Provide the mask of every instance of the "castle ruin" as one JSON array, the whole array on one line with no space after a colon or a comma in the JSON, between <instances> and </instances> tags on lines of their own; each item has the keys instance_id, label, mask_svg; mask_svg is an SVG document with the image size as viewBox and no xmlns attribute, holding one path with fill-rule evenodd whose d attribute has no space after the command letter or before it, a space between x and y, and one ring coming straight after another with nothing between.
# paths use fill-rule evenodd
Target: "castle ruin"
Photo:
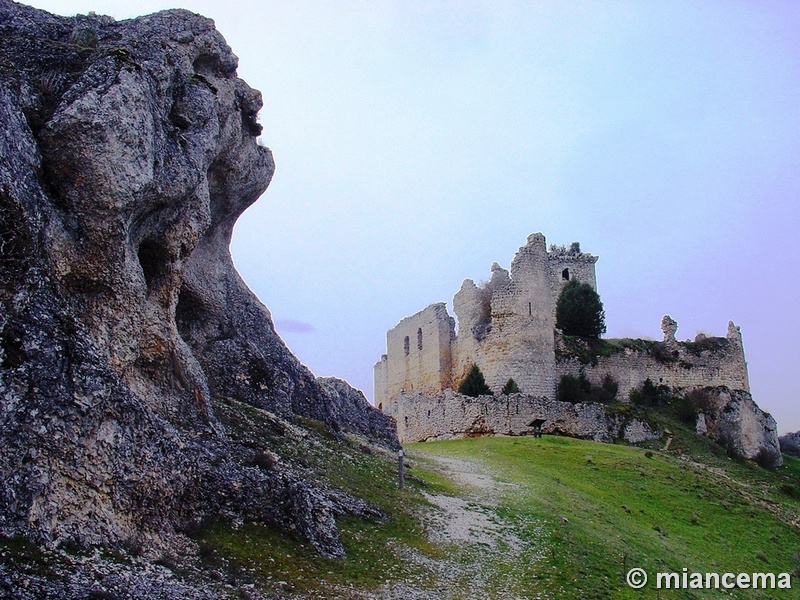
<instances>
[{"instance_id":1,"label":"castle ruin","mask_svg":"<svg viewBox=\"0 0 800 600\"><path fill-rule=\"evenodd\" d=\"M693 341L680 342L675 339L677 323L666 315L662 321L663 340L604 340L604 351L587 359L580 346L587 341L562 335L556 328L555 307L563 285L574 278L596 289L595 256L581 251L579 244L546 247L545 236L534 232L516 254L508 271L494 262L489 282L479 285L467 278L452 300L456 319L449 315L445 303L436 303L402 320L387 333L387 351L374 368L375 406L396 419L401 442L480 433L526 433L527 423L556 401L559 380L565 375L585 375L593 385L599 386L608 375L618 384L617 400L626 400L631 390L640 388L648 378L655 384L682 390L717 387L749 393L749 384L740 329L730 321L726 337L707 337L701 334ZM495 396L469 399L453 392L474 363L479 367ZM505 397L499 393L509 379L513 379L521 393L520 397ZM556 410L563 422L566 408Z\"/></svg>"}]
</instances>

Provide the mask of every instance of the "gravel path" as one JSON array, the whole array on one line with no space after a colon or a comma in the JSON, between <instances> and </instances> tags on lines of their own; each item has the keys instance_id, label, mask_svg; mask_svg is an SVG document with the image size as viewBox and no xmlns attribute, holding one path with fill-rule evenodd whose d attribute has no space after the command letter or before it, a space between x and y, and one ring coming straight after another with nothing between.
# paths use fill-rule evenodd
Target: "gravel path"
<instances>
[{"instance_id":1,"label":"gravel path","mask_svg":"<svg viewBox=\"0 0 800 600\"><path fill-rule=\"evenodd\" d=\"M514 533L512 528L503 524L497 517L495 512L502 490L515 486L497 481L479 464L463 460L437 457L436 462L453 479L460 485L467 488L466 498L424 494L430 503L441 510L433 512L428 522L432 539L442 542L464 542L470 544L482 544L494 550L500 548L517 552L522 548L522 542Z\"/></svg>"},{"instance_id":2,"label":"gravel path","mask_svg":"<svg viewBox=\"0 0 800 600\"><path fill-rule=\"evenodd\" d=\"M425 494L431 505L430 512L425 518L431 541L445 549L445 558L434 559L414 553L408 557L424 567L429 576L423 580L406 582L385 587L372 597L391 600L400 599L421 600L425 599L498 598L513 600L519 598L541 598L533 592L521 594L512 592L513 582L522 578L520 570L520 557L524 557L525 568L542 555L543 549L540 544L520 539L513 524L506 521L498 514L498 507L503 494L514 489L514 485L500 482L480 464L470 461L424 455L424 458L435 461L437 467L464 490L459 496Z\"/></svg>"}]
</instances>

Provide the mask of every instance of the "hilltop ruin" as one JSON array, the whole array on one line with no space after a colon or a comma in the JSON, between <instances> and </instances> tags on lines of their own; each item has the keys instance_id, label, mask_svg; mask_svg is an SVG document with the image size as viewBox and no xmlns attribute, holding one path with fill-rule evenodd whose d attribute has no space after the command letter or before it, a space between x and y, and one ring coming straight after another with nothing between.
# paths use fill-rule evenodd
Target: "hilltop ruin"
<instances>
[{"instance_id":1,"label":"hilltop ruin","mask_svg":"<svg viewBox=\"0 0 800 600\"><path fill-rule=\"evenodd\" d=\"M752 402L740 327L729 321L726 337L709 337L699 334L692 342L676 340L677 323L667 315L662 320L663 340L604 340L592 347L592 341L563 335L556 327L556 304L563 285L575 279L597 289L595 265L598 258L581 250L578 243L547 248L545 236L534 232L516 254L508 271L494 262L489 281L479 286L467 278L452 300L456 318L449 315L445 303L436 303L402 320L387 333L387 351L374 367L375 405L396 420L401 442L492 433L525 434L534 418L547 417L546 430L608 441L620 436L635 442L659 437L660 433L635 420L607 419L603 411L556 401L561 378L585 376L592 385L600 387L607 378L614 382L616 401L626 402L631 392L642 388L648 382L682 394L697 389L716 390L697 422L698 431L727 441L739 454L752 458L764 448L779 462L775 421ZM473 364L479 367L494 395L471 399L453 392ZM522 393L509 396L499 393L511 378Z\"/></svg>"}]
</instances>

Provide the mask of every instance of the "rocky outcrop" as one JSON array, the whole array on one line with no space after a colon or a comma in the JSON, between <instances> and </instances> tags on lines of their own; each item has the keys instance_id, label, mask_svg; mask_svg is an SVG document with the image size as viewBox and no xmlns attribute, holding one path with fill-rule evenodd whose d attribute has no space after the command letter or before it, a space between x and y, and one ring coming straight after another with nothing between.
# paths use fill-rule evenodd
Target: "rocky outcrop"
<instances>
[{"instance_id":1,"label":"rocky outcrop","mask_svg":"<svg viewBox=\"0 0 800 600\"><path fill-rule=\"evenodd\" d=\"M698 415L697 432L713 439L725 447L732 456L755 460L765 467L776 467L782 464L781 450L777 432L777 425L773 417L759 408L748 392L721 388L705 388L704 411Z\"/></svg>"},{"instance_id":2,"label":"rocky outcrop","mask_svg":"<svg viewBox=\"0 0 800 600\"><path fill-rule=\"evenodd\" d=\"M247 465L248 448L233 442L214 412L219 402L241 401L287 419L301 416L322 421L334 432L352 431L390 448L398 443L388 418L374 410L343 382L320 382L292 355L275 332L270 314L236 273L228 249L234 221L268 187L274 168L271 152L258 143L261 95L236 77L237 60L210 20L184 11L169 11L120 23L97 15L61 18L5 0L0 0L0 438L0 532L49 544L181 546L183 529L217 518L261 520L297 531L325 556L343 555L334 517L343 512L379 517L379 512L338 492L319 488L279 465L269 470Z\"/></svg>"},{"instance_id":3,"label":"rocky outcrop","mask_svg":"<svg viewBox=\"0 0 800 600\"><path fill-rule=\"evenodd\" d=\"M356 390L343 380L333 377L321 377L317 379L330 402L329 407L330 412L336 424L345 432L366 437L369 439L382 441L384 446L390 449L399 450L400 446L397 437L396 427L389 417L374 409L360 390Z\"/></svg>"},{"instance_id":4,"label":"rocky outcrop","mask_svg":"<svg viewBox=\"0 0 800 600\"><path fill-rule=\"evenodd\" d=\"M779 437L779 443L781 452L800 459L800 431L797 432L789 433Z\"/></svg>"}]
</instances>

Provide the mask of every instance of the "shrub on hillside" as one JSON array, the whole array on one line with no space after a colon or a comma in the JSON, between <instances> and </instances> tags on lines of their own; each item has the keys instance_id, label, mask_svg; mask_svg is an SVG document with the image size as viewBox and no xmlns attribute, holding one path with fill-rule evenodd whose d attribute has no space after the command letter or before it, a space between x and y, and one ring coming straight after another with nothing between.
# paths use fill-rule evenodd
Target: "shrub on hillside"
<instances>
[{"instance_id":1,"label":"shrub on hillside","mask_svg":"<svg viewBox=\"0 0 800 600\"><path fill-rule=\"evenodd\" d=\"M557 390L557 401L568 402L575 404L585 402L591 394L591 383L582 370L578 377L567 374L562 376L559 382Z\"/></svg>"},{"instance_id":2,"label":"shrub on hillside","mask_svg":"<svg viewBox=\"0 0 800 600\"><path fill-rule=\"evenodd\" d=\"M520 390L513 378L509 378L509 379L504 386L502 390L502 394L507 395L516 393L520 393Z\"/></svg>"},{"instance_id":3,"label":"shrub on hillside","mask_svg":"<svg viewBox=\"0 0 800 600\"><path fill-rule=\"evenodd\" d=\"M596 338L606 332L604 308L599 296L592 286L574 279L566 283L563 287L556 306L556 327L566 335L571 335Z\"/></svg>"},{"instance_id":4,"label":"shrub on hillside","mask_svg":"<svg viewBox=\"0 0 800 600\"><path fill-rule=\"evenodd\" d=\"M461 394L473 397L477 397L483 395L490 395L493 393L486 383L483 375L478 366L473 364L469 372L459 385L457 391Z\"/></svg>"},{"instance_id":5,"label":"shrub on hillside","mask_svg":"<svg viewBox=\"0 0 800 600\"><path fill-rule=\"evenodd\" d=\"M656 386L651 379L647 378L640 388L631 389L629 393L629 399L633 404L643 406L656 406L668 403L671 398L671 393L668 387L664 385L660 385Z\"/></svg>"},{"instance_id":6,"label":"shrub on hillside","mask_svg":"<svg viewBox=\"0 0 800 600\"><path fill-rule=\"evenodd\" d=\"M774 455L766 448L762 447L758 451L754 459L757 464L763 468L772 469L776 468L776 459Z\"/></svg>"},{"instance_id":7,"label":"shrub on hillside","mask_svg":"<svg viewBox=\"0 0 800 600\"><path fill-rule=\"evenodd\" d=\"M599 389L595 387L596 391L597 401L606 404L613 402L616 398L619 388L617 381L609 374L606 374Z\"/></svg>"},{"instance_id":8,"label":"shrub on hillside","mask_svg":"<svg viewBox=\"0 0 800 600\"><path fill-rule=\"evenodd\" d=\"M676 417L681 421L692 426L696 423L697 415L701 412L708 413L710 408L711 398L710 391L706 388L696 388L684 394L677 395L671 400L670 405Z\"/></svg>"},{"instance_id":9,"label":"shrub on hillside","mask_svg":"<svg viewBox=\"0 0 800 600\"><path fill-rule=\"evenodd\" d=\"M692 425L695 424L697 417L697 410L689 398L685 395L681 395L675 397L671 403L671 406L676 417L682 422L688 425Z\"/></svg>"}]
</instances>

